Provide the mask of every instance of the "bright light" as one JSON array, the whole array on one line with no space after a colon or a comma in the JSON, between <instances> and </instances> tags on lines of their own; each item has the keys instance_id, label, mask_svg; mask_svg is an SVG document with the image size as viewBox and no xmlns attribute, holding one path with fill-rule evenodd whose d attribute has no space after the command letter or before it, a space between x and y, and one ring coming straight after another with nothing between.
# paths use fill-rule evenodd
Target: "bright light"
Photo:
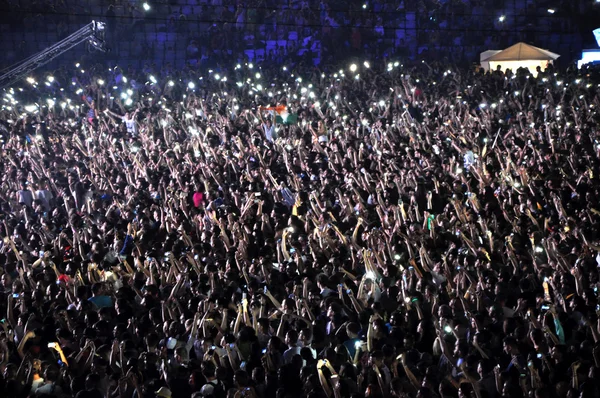
<instances>
[{"instance_id":1,"label":"bright light","mask_svg":"<svg viewBox=\"0 0 600 398\"><path fill-rule=\"evenodd\" d=\"M28 83L33 85L34 83L35 85L35 80L31 77L29 77L26 79Z\"/></svg>"},{"instance_id":2,"label":"bright light","mask_svg":"<svg viewBox=\"0 0 600 398\"><path fill-rule=\"evenodd\" d=\"M381 107L385 106L385 102L384 100L380 100L379 102L379 106Z\"/></svg>"},{"instance_id":3,"label":"bright light","mask_svg":"<svg viewBox=\"0 0 600 398\"><path fill-rule=\"evenodd\" d=\"M52 76L48 76L47 80L52 83L53 81L54 83L54 77Z\"/></svg>"},{"instance_id":4,"label":"bright light","mask_svg":"<svg viewBox=\"0 0 600 398\"><path fill-rule=\"evenodd\" d=\"M143 7L145 11L149 11L150 9L150 5L147 3L143 3Z\"/></svg>"},{"instance_id":5,"label":"bright light","mask_svg":"<svg viewBox=\"0 0 600 398\"><path fill-rule=\"evenodd\" d=\"M283 66L283 71L287 71L287 67L285 66Z\"/></svg>"},{"instance_id":6,"label":"bright light","mask_svg":"<svg viewBox=\"0 0 600 398\"><path fill-rule=\"evenodd\" d=\"M195 86L194 82L189 82L188 84L188 88L193 90L195 87Z\"/></svg>"},{"instance_id":7,"label":"bright light","mask_svg":"<svg viewBox=\"0 0 600 398\"><path fill-rule=\"evenodd\" d=\"M363 64L365 68L370 68L370 63L367 61L366 60Z\"/></svg>"},{"instance_id":8,"label":"bright light","mask_svg":"<svg viewBox=\"0 0 600 398\"><path fill-rule=\"evenodd\" d=\"M156 78L152 75L151 76L150 74L149 79L153 84L156 84L157 82Z\"/></svg>"},{"instance_id":9,"label":"bright light","mask_svg":"<svg viewBox=\"0 0 600 398\"><path fill-rule=\"evenodd\" d=\"M30 112L35 112L37 110L37 106L35 105L28 105L24 107L26 111L32 113Z\"/></svg>"},{"instance_id":10,"label":"bright light","mask_svg":"<svg viewBox=\"0 0 600 398\"><path fill-rule=\"evenodd\" d=\"M76 63L75 66L77 68L79 68L80 64L81 63Z\"/></svg>"},{"instance_id":11,"label":"bright light","mask_svg":"<svg viewBox=\"0 0 600 398\"><path fill-rule=\"evenodd\" d=\"M104 85L104 83L105 83L103 79L98 79L97 82L100 86Z\"/></svg>"},{"instance_id":12,"label":"bright light","mask_svg":"<svg viewBox=\"0 0 600 398\"><path fill-rule=\"evenodd\" d=\"M131 106L133 102L131 98L127 98L126 102L125 100L125 105L127 106Z\"/></svg>"},{"instance_id":13,"label":"bright light","mask_svg":"<svg viewBox=\"0 0 600 398\"><path fill-rule=\"evenodd\" d=\"M220 80L220 75L219 74L215 74L215 76L214 76L216 80Z\"/></svg>"},{"instance_id":14,"label":"bright light","mask_svg":"<svg viewBox=\"0 0 600 398\"><path fill-rule=\"evenodd\" d=\"M375 279L375 275L374 272L370 271L367 271L365 275L365 278L368 279L374 280Z\"/></svg>"},{"instance_id":15,"label":"bright light","mask_svg":"<svg viewBox=\"0 0 600 398\"><path fill-rule=\"evenodd\" d=\"M503 15L499 17L499 21L502 22L504 22L505 18L505 16Z\"/></svg>"},{"instance_id":16,"label":"bright light","mask_svg":"<svg viewBox=\"0 0 600 398\"><path fill-rule=\"evenodd\" d=\"M261 91L262 89L262 85L258 84L256 87L257 90Z\"/></svg>"},{"instance_id":17,"label":"bright light","mask_svg":"<svg viewBox=\"0 0 600 398\"><path fill-rule=\"evenodd\" d=\"M168 83L169 87L173 87L174 86L174 82L173 81L169 81Z\"/></svg>"},{"instance_id":18,"label":"bright light","mask_svg":"<svg viewBox=\"0 0 600 398\"><path fill-rule=\"evenodd\" d=\"M367 8L367 4L363 4L362 7L364 9L366 9Z\"/></svg>"},{"instance_id":19,"label":"bright light","mask_svg":"<svg viewBox=\"0 0 600 398\"><path fill-rule=\"evenodd\" d=\"M548 13L553 14L555 13L555 10L553 9L548 9L548 11L547 9Z\"/></svg>"},{"instance_id":20,"label":"bright light","mask_svg":"<svg viewBox=\"0 0 600 398\"><path fill-rule=\"evenodd\" d=\"M260 79L261 77L260 73L256 73L255 76L256 79Z\"/></svg>"},{"instance_id":21,"label":"bright light","mask_svg":"<svg viewBox=\"0 0 600 398\"><path fill-rule=\"evenodd\" d=\"M351 64L350 66L350 70L351 72L355 72L357 69L357 65L355 64Z\"/></svg>"},{"instance_id":22,"label":"bright light","mask_svg":"<svg viewBox=\"0 0 600 398\"><path fill-rule=\"evenodd\" d=\"M126 83L128 82L127 78L124 76L123 75L122 80L125 84Z\"/></svg>"},{"instance_id":23,"label":"bright light","mask_svg":"<svg viewBox=\"0 0 600 398\"><path fill-rule=\"evenodd\" d=\"M538 245L535 249L536 254L537 253L541 253L543 252L543 248L539 246Z\"/></svg>"},{"instance_id":24,"label":"bright light","mask_svg":"<svg viewBox=\"0 0 600 398\"><path fill-rule=\"evenodd\" d=\"M47 99L47 103L49 107L54 107L55 103L56 102L52 99Z\"/></svg>"},{"instance_id":25,"label":"bright light","mask_svg":"<svg viewBox=\"0 0 600 398\"><path fill-rule=\"evenodd\" d=\"M251 63L249 63L248 66L249 69L253 69L253 64Z\"/></svg>"}]
</instances>

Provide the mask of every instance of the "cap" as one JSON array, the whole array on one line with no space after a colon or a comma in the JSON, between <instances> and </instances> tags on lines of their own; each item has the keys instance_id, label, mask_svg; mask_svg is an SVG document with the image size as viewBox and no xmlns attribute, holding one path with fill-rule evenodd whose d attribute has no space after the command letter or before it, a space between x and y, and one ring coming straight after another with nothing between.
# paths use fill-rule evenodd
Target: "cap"
<instances>
[{"instance_id":1,"label":"cap","mask_svg":"<svg viewBox=\"0 0 600 398\"><path fill-rule=\"evenodd\" d=\"M159 397L167 398L171 398L172 394L171 390L165 387L161 387L158 391L155 392L156 396Z\"/></svg>"}]
</instances>

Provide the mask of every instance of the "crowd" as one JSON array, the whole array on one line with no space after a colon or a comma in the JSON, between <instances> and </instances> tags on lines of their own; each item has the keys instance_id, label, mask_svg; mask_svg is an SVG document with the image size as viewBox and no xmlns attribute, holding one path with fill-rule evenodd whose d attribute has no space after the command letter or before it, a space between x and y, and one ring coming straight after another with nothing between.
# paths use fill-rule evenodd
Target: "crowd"
<instances>
[{"instance_id":1,"label":"crowd","mask_svg":"<svg viewBox=\"0 0 600 398\"><path fill-rule=\"evenodd\" d=\"M0 211L2 244L0 252L0 395L8 397L441 397L598 397L600 389L595 376L600 364L598 287L600 136L598 121L600 70L539 70L536 78L525 70L487 73L423 61L411 66L394 61L384 64L355 59L339 67L234 65L230 70L138 71L87 65L36 74L2 93Z\"/></svg>"},{"instance_id":2,"label":"crowd","mask_svg":"<svg viewBox=\"0 0 600 398\"><path fill-rule=\"evenodd\" d=\"M336 0L295 0L280 2L269 0L236 1L208 0L133 1L115 0L63 0L57 1L11 0L6 2L0 17L0 29L4 39L0 44L0 49L6 50L5 67L35 53L78 30L92 19L107 21L107 34L112 50L106 57L122 63L127 61L177 62L179 68L185 63L215 63L230 64L251 53L253 58L268 59L271 63L300 54L310 57L312 62L325 64L351 53L359 54L367 50L379 58L395 56L406 58L422 54L428 58L453 62L471 62L484 49L501 49L520 41L535 42L537 46L574 57L578 49L596 47L591 30L597 28L598 4L591 0L576 0L565 2L542 0L430 0L408 1L375 0L351 2Z\"/></svg>"}]
</instances>

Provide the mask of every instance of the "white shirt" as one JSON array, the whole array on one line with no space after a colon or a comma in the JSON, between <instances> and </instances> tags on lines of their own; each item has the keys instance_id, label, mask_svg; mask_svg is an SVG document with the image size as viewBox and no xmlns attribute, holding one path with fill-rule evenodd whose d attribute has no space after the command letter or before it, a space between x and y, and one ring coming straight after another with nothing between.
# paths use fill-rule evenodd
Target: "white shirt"
<instances>
[{"instance_id":1,"label":"white shirt","mask_svg":"<svg viewBox=\"0 0 600 398\"><path fill-rule=\"evenodd\" d=\"M50 211L50 206L49 202L52 198L53 200L53 195L50 191L45 189L40 189L42 190L37 190L35 193L35 197L36 199L41 201L46 211Z\"/></svg>"},{"instance_id":2,"label":"white shirt","mask_svg":"<svg viewBox=\"0 0 600 398\"><path fill-rule=\"evenodd\" d=\"M124 116L123 120L126 126L128 134L129 133L135 135L137 135L137 127L135 119L128 119L125 117Z\"/></svg>"}]
</instances>

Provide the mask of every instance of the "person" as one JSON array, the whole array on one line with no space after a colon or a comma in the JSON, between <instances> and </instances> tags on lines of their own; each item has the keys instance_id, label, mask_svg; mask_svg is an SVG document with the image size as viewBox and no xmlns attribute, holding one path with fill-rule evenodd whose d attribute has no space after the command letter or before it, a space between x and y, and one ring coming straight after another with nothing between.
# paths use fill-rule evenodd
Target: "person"
<instances>
[{"instance_id":1,"label":"person","mask_svg":"<svg viewBox=\"0 0 600 398\"><path fill-rule=\"evenodd\" d=\"M17 192L17 203L21 205L24 205L28 207L32 207L33 206L34 198L33 194L29 188L28 184L30 184L26 181L22 181L20 185L20 189Z\"/></svg>"}]
</instances>

